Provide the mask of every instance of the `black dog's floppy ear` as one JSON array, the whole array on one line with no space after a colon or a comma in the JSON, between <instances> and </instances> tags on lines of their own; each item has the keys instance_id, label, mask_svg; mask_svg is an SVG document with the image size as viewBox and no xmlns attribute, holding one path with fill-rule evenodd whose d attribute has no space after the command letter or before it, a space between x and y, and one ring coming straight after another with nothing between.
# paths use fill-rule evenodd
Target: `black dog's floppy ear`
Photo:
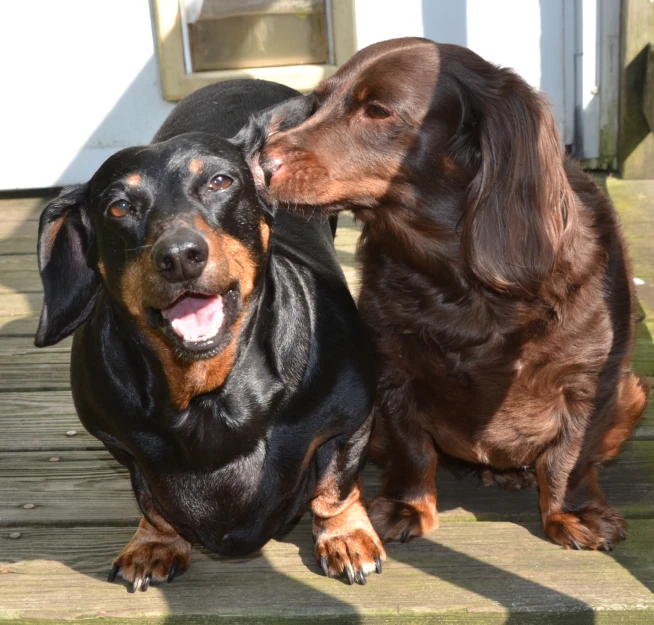
<instances>
[{"instance_id":1,"label":"black dog's floppy ear","mask_svg":"<svg viewBox=\"0 0 654 625\"><path fill-rule=\"evenodd\" d=\"M86 184L64 188L59 196L47 205L40 218L38 244L38 263L44 291L44 301L35 341L37 348L54 344L73 333L89 316L94 306L97 295L98 283L95 271L88 260L94 240L92 227L84 206Z\"/></svg>"},{"instance_id":2,"label":"black dog's floppy ear","mask_svg":"<svg viewBox=\"0 0 654 625\"><path fill-rule=\"evenodd\" d=\"M316 98L313 93L305 96L301 95L284 101L255 114L250 116L249 120L230 141L240 147L248 159L258 154L270 134L286 130L298 125L311 115L315 107Z\"/></svg>"}]
</instances>

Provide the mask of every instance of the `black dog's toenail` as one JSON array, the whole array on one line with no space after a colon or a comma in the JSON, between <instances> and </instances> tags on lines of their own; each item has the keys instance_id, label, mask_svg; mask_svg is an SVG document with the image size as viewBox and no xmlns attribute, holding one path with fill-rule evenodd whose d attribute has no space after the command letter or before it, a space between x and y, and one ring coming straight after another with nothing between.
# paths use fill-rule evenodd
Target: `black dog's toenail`
<instances>
[{"instance_id":1,"label":"black dog's toenail","mask_svg":"<svg viewBox=\"0 0 654 625\"><path fill-rule=\"evenodd\" d=\"M115 564L114 564L108 576L108 580L110 583L114 581L121 567L119 565Z\"/></svg>"}]
</instances>

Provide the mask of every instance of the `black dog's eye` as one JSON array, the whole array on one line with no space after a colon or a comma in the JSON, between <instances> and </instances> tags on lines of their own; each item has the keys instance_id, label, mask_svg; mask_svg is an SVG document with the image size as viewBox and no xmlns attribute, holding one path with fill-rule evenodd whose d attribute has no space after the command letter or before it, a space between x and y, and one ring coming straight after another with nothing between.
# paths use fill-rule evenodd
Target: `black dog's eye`
<instances>
[{"instance_id":1,"label":"black dog's eye","mask_svg":"<svg viewBox=\"0 0 654 625\"><path fill-rule=\"evenodd\" d=\"M220 191L226 189L232 185L233 179L225 175L218 175L210 180L209 184L209 188L213 191Z\"/></svg>"},{"instance_id":2,"label":"black dog's eye","mask_svg":"<svg viewBox=\"0 0 654 625\"><path fill-rule=\"evenodd\" d=\"M368 118L375 119L383 119L391 116L393 114L391 112L379 105L375 104L366 105L365 114Z\"/></svg>"},{"instance_id":3,"label":"black dog's eye","mask_svg":"<svg viewBox=\"0 0 654 625\"><path fill-rule=\"evenodd\" d=\"M125 200L117 200L111 204L108 208L108 212L112 217L119 218L126 216L133 206Z\"/></svg>"}]
</instances>

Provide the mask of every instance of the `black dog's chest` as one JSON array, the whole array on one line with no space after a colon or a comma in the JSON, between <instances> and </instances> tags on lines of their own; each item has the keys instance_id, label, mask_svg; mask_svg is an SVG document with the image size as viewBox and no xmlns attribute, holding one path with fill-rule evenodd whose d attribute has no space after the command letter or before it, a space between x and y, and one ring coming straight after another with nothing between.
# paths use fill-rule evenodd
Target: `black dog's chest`
<instances>
[{"instance_id":1,"label":"black dog's chest","mask_svg":"<svg viewBox=\"0 0 654 625\"><path fill-rule=\"evenodd\" d=\"M186 456L173 456L169 464L159 459L135 458L131 471L137 497L147 496L169 522L192 541L199 543L215 552L227 555L242 555L257 549L285 524L295 512L294 505L310 473L298 479L298 473L281 476L274 468L268 453L269 443L261 438L248 453L237 456L230 462L200 467L197 461L189 461Z\"/></svg>"}]
</instances>

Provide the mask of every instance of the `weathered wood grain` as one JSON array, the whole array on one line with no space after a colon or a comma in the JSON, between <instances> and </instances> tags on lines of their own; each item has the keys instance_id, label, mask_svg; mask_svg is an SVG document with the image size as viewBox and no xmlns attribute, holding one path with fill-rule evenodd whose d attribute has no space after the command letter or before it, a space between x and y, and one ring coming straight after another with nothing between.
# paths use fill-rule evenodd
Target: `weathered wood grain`
<instances>
[{"instance_id":1,"label":"weathered wood grain","mask_svg":"<svg viewBox=\"0 0 654 625\"><path fill-rule=\"evenodd\" d=\"M7 293L42 293L42 288L41 280L37 269L27 268L13 268L10 270L4 270L0 267L0 296ZM24 258L33 258L27 256Z\"/></svg>"},{"instance_id":2,"label":"weathered wood grain","mask_svg":"<svg viewBox=\"0 0 654 625\"><path fill-rule=\"evenodd\" d=\"M89 449L102 449L101 444L83 430L74 409L70 390L43 392L0 392L0 451L78 450ZM650 405L635 432L634 440L654 440L654 405ZM64 434L72 430L77 431L77 436L69 437Z\"/></svg>"},{"instance_id":3,"label":"weathered wood grain","mask_svg":"<svg viewBox=\"0 0 654 625\"><path fill-rule=\"evenodd\" d=\"M0 451L38 451L42 450L63 451L93 449L98 450L103 449L102 444L86 432L79 421L74 408L70 391L52 391L50 392L12 392L0 393Z\"/></svg>"},{"instance_id":4,"label":"weathered wood grain","mask_svg":"<svg viewBox=\"0 0 654 625\"><path fill-rule=\"evenodd\" d=\"M42 302L42 293L9 293L0 295L0 317L25 316L35 316L40 314Z\"/></svg>"},{"instance_id":5,"label":"weathered wood grain","mask_svg":"<svg viewBox=\"0 0 654 625\"><path fill-rule=\"evenodd\" d=\"M654 612L654 521L634 521L629 540L612 553L567 551L545 540L538 525L501 523L449 523L426 537L407 544L390 544L383 575L373 575L365 587L349 586L322 575L315 563L309 525L302 523L280 541L271 541L260 553L244 558L222 558L194 548L190 570L172 584L152 588L146 593L127 594L124 586L105 582L112 560L131 536L131 529L118 527L61 529L16 526L10 529L21 533L19 540L9 540L2 533L0 564L0 621L23 619L41 623L62 619L102 619L104 623L208 623L211 614L222 622L289 622L386 623L573 623L577 625L604 623L648 623ZM619 612L628 613L622 621Z\"/></svg>"},{"instance_id":6,"label":"weathered wood grain","mask_svg":"<svg viewBox=\"0 0 654 625\"><path fill-rule=\"evenodd\" d=\"M14 254L19 255L24 255L31 258L36 252L36 240L31 236L27 236L13 235L12 237L6 238L0 240L0 255Z\"/></svg>"},{"instance_id":7,"label":"weathered wood grain","mask_svg":"<svg viewBox=\"0 0 654 625\"><path fill-rule=\"evenodd\" d=\"M626 233L631 236L654 236L654 214L651 210L654 206L654 180L626 180L610 175L606 180L606 187L612 201L619 215ZM653 230L647 231L643 230L643 226L651 226Z\"/></svg>"},{"instance_id":8,"label":"weathered wood grain","mask_svg":"<svg viewBox=\"0 0 654 625\"><path fill-rule=\"evenodd\" d=\"M37 352L12 356L0 357L0 391L24 390L35 391L61 390L70 388L70 354L66 351L61 352L53 351L45 351L41 353Z\"/></svg>"},{"instance_id":9,"label":"weathered wood grain","mask_svg":"<svg viewBox=\"0 0 654 625\"><path fill-rule=\"evenodd\" d=\"M125 471L80 427L67 389L70 338L54 348L38 351L31 345L42 301L35 255L37 220L46 199L0 200L0 530L0 622L40 623L78 622L101 618L104 623L191 623L228 622L438 623L521 624L525 623L616 624L644 625L654 621L654 411L651 405L621 457L601 471L602 486L608 500L629 517L629 539L611 554L567 552L542 538L535 490L513 493L482 487L474 475L459 481L441 469L438 480L442 527L425 539L388 547L389 561L382 576L374 576L366 587L349 587L321 576L314 562L308 519L304 518L282 542L271 542L260 554L244 559L219 558L198 550L190 572L171 585L129 597L121 586L103 582L111 561L130 536L139 516ZM624 222L637 276L646 281L637 290L648 319L638 326L634 366L641 373L654 376L654 186L650 183L607 179L606 183ZM350 216L341 216L336 242L342 267L354 291L359 287L353 252L359 233ZM369 466L364 473L365 494L372 496L380 485L379 469ZM15 530L22 534L18 541L7 538Z\"/></svg>"},{"instance_id":10,"label":"weathered wood grain","mask_svg":"<svg viewBox=\"0 0 654 625\"><path fill-rule=\"evenodd\" d=\"M10 316L0 315L0 338L11 336L21 336L33 339L38 324L39 318L36 313L28 316Z\"/></svg>"},{"instance_id":11,"label":"weathered wood grain","mask_svg":"<svg viewBox=\"0 0 654 625\"><path fill-rule=\"evenodd\" d=\"M0 241L2 242L16 237L29 238L36 243L38 232L38 219L4 219L5 211L1 206L5 203L0 200Z\"/></svg>"},{"instance_id":12,"label":"weathered wood grain","mask_svg":"<svg viewBox=\"0 0 654 625\"><path fill-rule=\"evenodd\" d=\"M47 524L64 525L110 523L135 523L140 516L134 502L126 471L106 452L90 451L16 452L0 453L0 525L15 524ZM536 489L510 493L497 488L482 486L475 474L459 481L444 469L438 473L439 509L443 521L506 520L539 520ZM627 444L620 458L601 471L601 484L607 499L628 518L654 518L654 442L633 442ZM380 470L370 465L364 472L364 489L368 497L374 496L380 487ZM34 504L35 508L23 509L25 503ZM59 462L49 462L52 456L59 458Z\"/></svg>"},{"instance_id":13,"label":"weathered wood grain","mask_svg":"<svg viewBox=\"0 0 654 625\"><path fill-rule=\"evenodd\" d=\"M72 336L64 339L55 345L44 348L38 348L34 346L34 337L30 334L26 336L6 336L0 335L0 357L4 356L8 357L20 355L34 354L61 353L70 353L72 342Z\"/></svg>"},{"instance_id":14,"label":"weathered wood grain","mask_svg":"<svg viewBox=\"0 0 654 625\"><path fill-rule=\"evenodd\" d=\"M46 205L56 194L39 197L17 197L3 198L0 202L0 221L4 223L16 222L20 224L26 221L36 221L37 223L43 209Z\"/></svg>"}]
</instances>

